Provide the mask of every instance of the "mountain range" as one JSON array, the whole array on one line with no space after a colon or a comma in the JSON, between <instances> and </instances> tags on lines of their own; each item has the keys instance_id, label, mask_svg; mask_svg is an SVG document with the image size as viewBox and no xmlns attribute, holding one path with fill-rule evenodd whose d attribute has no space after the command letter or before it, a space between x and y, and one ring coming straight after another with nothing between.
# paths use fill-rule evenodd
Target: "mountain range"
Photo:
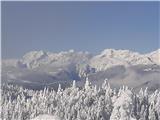
<instances>
[{"instance_id":1,"label":"mountain range","mask_svg":"<svg viewBox=\"0 0 160 120\"><path fill-rule=\"evenodd\" d=\"M40 89L46 86L52 87L56 88L60 82L63 87L69 86L72 81L75 79L80 87L84 83L85 79L89 79L93 84L100 85L106 78L111 85L111 86L116 88L125 85L131 87L136 90L147 87L150 91L154 91L156 89L160 89L160 49L146 54L142 54L128 50L105 49L101 53L97 55L93 55L88 52L76 52L73 50L65 51L57 53L54 53L42 51L32 51L25 54L22 58L18 59L2 59L2 83L7 83L11 84L22 85L25 87L35 89Z\"/></svg>"}]
</instances>

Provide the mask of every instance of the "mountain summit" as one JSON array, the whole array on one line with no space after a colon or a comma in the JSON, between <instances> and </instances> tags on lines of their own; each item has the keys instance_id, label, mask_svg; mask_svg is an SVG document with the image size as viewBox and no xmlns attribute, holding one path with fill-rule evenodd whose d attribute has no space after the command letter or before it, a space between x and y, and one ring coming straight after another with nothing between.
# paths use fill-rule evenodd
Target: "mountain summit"
<instances>
[{"instance_id":1,"label":"mountain summit","mask_svg":"<svg viewBox=\"0 0 160 120\"><path fill-rule=\"evenodd\" d=\"M95 56L87 52L76 52L73 50L65 51L57 53L46 52L41 50L42 51L32 51L25 54L21 59L16 60L9 59L11 60L3 60L3 64L7 65L11 65L13 60L13 65L16 65L16 63L20 63L24 65L29 68L36 68L42 65L48 65L46 64L53 65L59 65L73 63L86 63L95 68L99 71L100 70L104 70L111 67L118 65L123 65L128 66L132 65L145 64L155 64L160 65L160 49L157 50L150 53L144 54L140 54L140 53L127 50L121 50L109 49L105 49L99 54Z\"/></svg>"},{"instance_id":2,"label":"mountain summit","mask_svg":"<svg viewBox=\"0 0 160 120\"><path fill-rule=\"evenodd\" d=\"M93 57L90 61L91 66L97 69L98 71L105 70L108 68L118 65L123 65L128 66L142 64L146 65L149 64L160 64L160 51L158 50L148 54L141 54L137 52L133 52L128 50L121 50L109 49L105 49L105 50L100 53L100 54Z\"/></svg>"},{"instance_id":3,"label":"mountain summit","mask_svg":"<svg viewBox=\"0 0 160 120\"><path fill-rule=\"evenodd\" d=\"M157 50L150 53L145 54L141 54L136 52L125 50L106 49L99 54L95 56L87 52L77 52L73 50L65 51L57 53L54 53L42 51L32 51L27 53L20 59L14 59L2 60L2 83L4 82L21 85L34 88L34 89L38 87L47 86L57 87L59 83L65 86L69 85L73 80L78 80L81 86L86 78L93 82L97 85L103 82L104 79L108 79L108 82L112 84L113 86L118 87L122 85L126 85L135 88L148 87L152 90L160 88L160 49Z\"/></svg>"}]
</instances>

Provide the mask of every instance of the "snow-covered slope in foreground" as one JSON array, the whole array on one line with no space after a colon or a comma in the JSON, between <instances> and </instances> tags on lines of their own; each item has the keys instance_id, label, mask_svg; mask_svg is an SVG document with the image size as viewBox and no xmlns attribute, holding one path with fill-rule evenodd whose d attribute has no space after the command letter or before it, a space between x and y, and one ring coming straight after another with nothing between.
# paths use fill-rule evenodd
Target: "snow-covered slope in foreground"
<instances>
[{"instance_id":1,"label":"snow-covered slope in foreground","mask_svg":"<svg viewBox=\"0 0 160 120\"><path fill-rule=\"evenodd\" d=\"M42 114L44 115L40 115L33 119L31 120L62 120L57 116L50 115L46 114Z\"/></svg>"}]
</instances>

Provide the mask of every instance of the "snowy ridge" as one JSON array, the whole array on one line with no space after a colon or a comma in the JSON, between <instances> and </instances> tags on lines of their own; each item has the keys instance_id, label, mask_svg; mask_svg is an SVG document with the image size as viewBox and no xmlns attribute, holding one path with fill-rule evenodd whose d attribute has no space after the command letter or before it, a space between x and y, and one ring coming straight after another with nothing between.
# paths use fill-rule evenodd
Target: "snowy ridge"
<instances>
[{"instance_id":1,"label":"snowy ridge","mask_svg":"<svg viewBox=\"0 0 160 120\"><path fill-rule=\"evenodd\" d=\"M153 62L160 65L160 49L157 50L152 52L148 54L145 55L149 57L150 57Z\"/></svg>"},{"instance_id":2,"label":"snowy ridge","mask_svg":"<svg viewBox=\"0 0 160 120\"><path fill-rule=\"evenodd\" d=\"M159 81L160 73L160 64L159 60L160 50L155 51L147 54L141 54L127 50L107 49L103 51L98 55L94 56L87 52L77 52L73 50L65 51L58 53L54 53L42 51L32 51L26 54L20 59L16 59L2 60L2 82L14 84L22 85L28 88L43 88L44 86L57 87L60 82L64 87L70 84L71 81L76 80L82 82L88 77L96 84L101 84L102 80L108 78L110 83L115 87L118 87L125 84L130 87L133 87L138 89L142 87L149 87L149 90L153 91L160 88L160 79Z\"/></svg>"},{"instance_id":3,"label":"snowy ridge","mask_svg":"<svg viewBox=\"0 0 160 120\"><path fill-rule=\"evenodd\" d=\"M105 49L105 50L101 52L102 53L98 55L93 57L90 61L90 65L98 70L98 71L105 70L108 68L118 65L121 65L128 66L142 64L146 65L149 64L160 64L157 60L159 57L159 53L156 51L151 54L146 54L148 55L144 54L145 55L141 54L137 53L138 52L134 52L127 50L121 50L109 49Z\"/></svg>"},{"instance_id":4,"label":"snowy ridge","mask_svg":"<svg viewBox=\"0 0 160 120\"><path fill-rule=\"evenodd\" d=\"M142 64L155 64L160 65L160 49L157 50L147 54L141 54L137 52L133 52L128 50L120 50L110 49L106 49L99 54L100 55L93 56L90 53L86 52L76 52L73 50L65 51L57 53L46 52L42 51L32 51L25 54L22 58L18 60L14 59L3 60L2 63L3 64L7 66L26 66L26 67L31 69L36 68L43 65L50 65L57 66L70 64L72 63L77 64L82 63L86 63L90 65L92 67L97 69L97 71L106 70L106 69L117 65L121 65L128 66Z\"/></svg>"},{"instance_id":5,"label":"snowy ridge","mask_svg":"<svg viewBox=\"0 0 160 120\"><path fill-rule=\"evenodd\" d=\"M58 66L65 65L69 64L82 62L87 61L91 58L91 54L90 54L86 52L75 52L74 50L71 50L67 51L58 53L54 53L41 51L32 51L30 52L25 54L21 60L21 62L27 66L29 68L36 68L42 65L53 65Z\"/></svg>"}]
</instances>

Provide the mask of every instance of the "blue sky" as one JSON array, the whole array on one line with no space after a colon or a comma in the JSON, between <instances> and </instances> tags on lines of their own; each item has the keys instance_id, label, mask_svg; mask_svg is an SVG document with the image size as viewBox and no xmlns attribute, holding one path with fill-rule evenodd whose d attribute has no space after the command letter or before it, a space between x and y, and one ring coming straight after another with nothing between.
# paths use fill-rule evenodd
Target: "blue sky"
<instances>
[{"instance_id":1,"label":"blue sky","mask_svg":"<svg viewBox=\"0 0 160 120\"><path fill-rule=\"evenodd\" d=\"M158 49L159 45L158 39L159 29L158 31L159 23L159 10L158 2L55 2L2 2L2 58L19 58L24 54L29 51L36 50L41 50L53 52L57 52L66 50L73 49L77 51L88 51L94 54L97 54L104 49L108 48L121 49L127 49L144 53L152 51Z\"/></svg>"}]
</instances>

